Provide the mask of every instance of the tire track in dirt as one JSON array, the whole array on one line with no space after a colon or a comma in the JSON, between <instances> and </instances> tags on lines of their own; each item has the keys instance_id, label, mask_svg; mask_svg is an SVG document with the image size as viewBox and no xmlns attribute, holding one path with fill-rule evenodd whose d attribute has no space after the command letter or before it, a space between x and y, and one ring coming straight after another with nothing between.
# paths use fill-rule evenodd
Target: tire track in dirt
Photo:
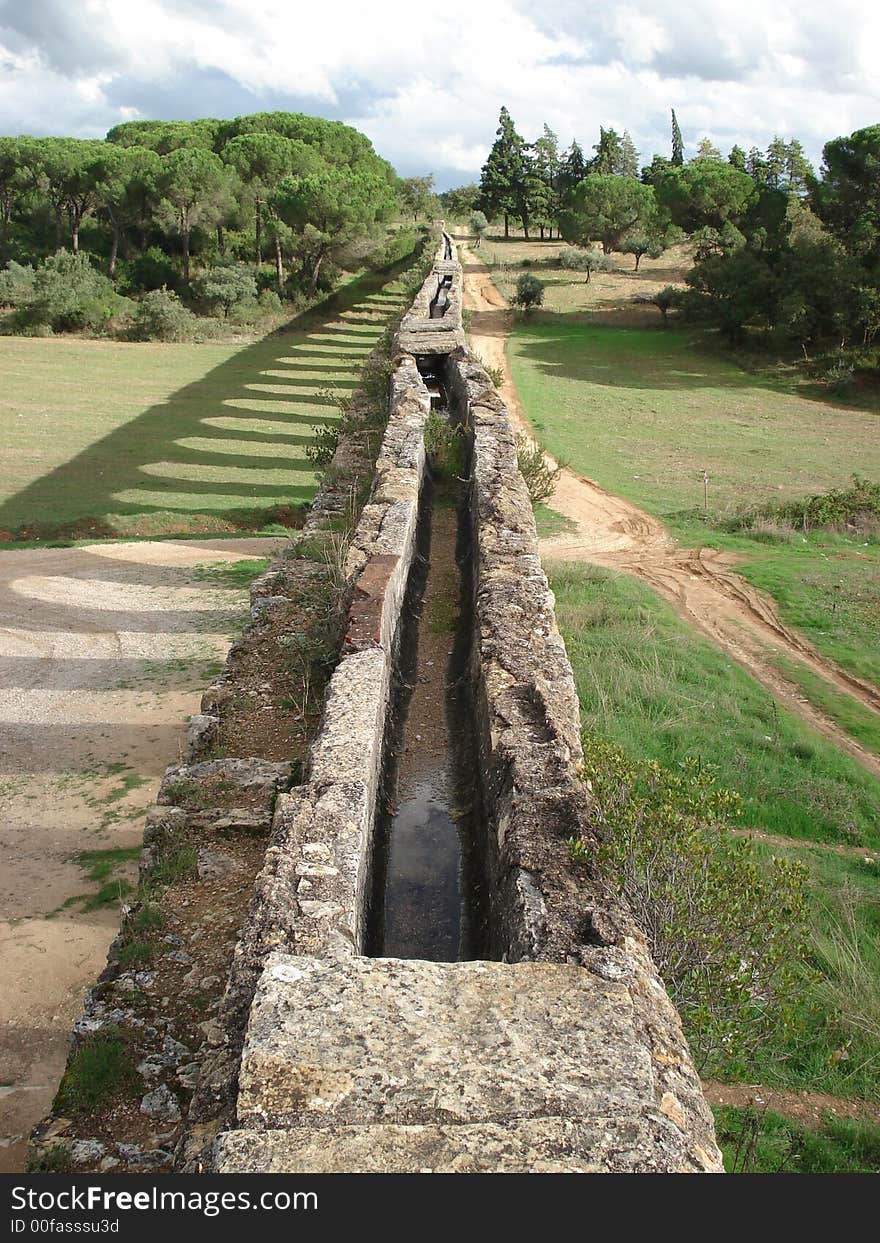
<instances>
[{"instance_id":1,"label":"tire track in dirt","mask_svg":"<svg viewBox=\"0 0 880 1243\"><path fill-rule=\"evenodd\" d=\"M550 504L573 524L574 531L540 541L541 553L547 559L582 561L627 573L640 579L673 605L678 614L723 650L768 690L778 701L880 779L880 758L862 747L816 707L772 664L772 652L794 660L871 711L880 714L880 689L837 667L781 621L773 601L734 572L735 556L709 548L679 548L658 520L575 471L563 466ZM471 312L470 343L486 364L501 371L503 378L499 390L517 429L535 443L510 373L505 346L513 322L512 313L492 280L488 269L463 245L464 307ZM550 455L544 455L551 464L558 465Z\"/></svg>"}]
</instances>

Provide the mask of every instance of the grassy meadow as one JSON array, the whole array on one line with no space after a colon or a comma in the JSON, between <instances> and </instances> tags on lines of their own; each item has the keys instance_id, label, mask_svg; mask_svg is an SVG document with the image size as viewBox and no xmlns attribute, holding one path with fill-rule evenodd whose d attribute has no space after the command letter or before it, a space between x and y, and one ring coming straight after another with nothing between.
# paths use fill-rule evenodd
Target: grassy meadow
<instances>
[{"instance_id":1,"label":"grassy meadow","mask_svg":"<svg viewBox=\"0 0 880 1243\"><path fill-rule=\"evenodd\" d=\"M523 406L543 446L581 473L659 517L682 544L720 547L737 555L739 573L776 598L783 620L800 629L818 650L856 674L880 685L880 539L820 531L777 530L730 534L720 528L739 507L784 501L848 485L853 474L880 480L880 395L865 393L846 401L833 399L790 366L743 367L712 337L675 322L665 330L654 308L636 305L633 299L683 279L687 258L679 247L656 260L643 259L637 274L631 256L614 256L615 272L595 274L587 285L580 273L558 268L559 243L486 242L478 255L488 261L503 293L509 297L521 270L534 271L546 285L543 309L518 318L508 343L510 365ZM708 476L708 515L704 514L704 471Z\"/></svg>"},{"instance_id":2,"label":"grassy meadow","mask_svg":"<svg viewBox=\"0 0 880 1243\"><path fill-rule=\"evenodd\" d=\"M880 847L880 783L851 758L777 704L771 695L726 655L684 623L655 592L629 576L584 564L550 564L559 625L573 666L584 726L620 745L632 756L674 768L690 755L715 770L720 784L737 790L743 799L742 825L808 840Z\"/></svg>"},{"instance_id":3,"label":"grassy meadow","mask_svg":"<svg viewBox=\"0 0 880 1243\"><path fill-rule=\"evenodd\" d=\"M244 345L123 343L96 340L0 338L0 370L4 379L0 406L7 429L3 478L0 488L0 539L213 533L265 527L275 508L308 504L316 489L316 471L304 452L314 439L313 426L341 417L332 394L346 395L355 387L360 367L402 299L402 289L385 275L370 275L351 282L319 307L266 338Z\"/></svg>"}]
</instances>

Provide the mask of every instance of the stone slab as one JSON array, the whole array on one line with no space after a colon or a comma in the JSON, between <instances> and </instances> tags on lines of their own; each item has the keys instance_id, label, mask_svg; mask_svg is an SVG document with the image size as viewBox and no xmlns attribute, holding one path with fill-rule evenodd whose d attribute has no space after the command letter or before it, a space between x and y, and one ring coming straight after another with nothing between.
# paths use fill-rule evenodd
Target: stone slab
<instances>
[{"instance_id":1,"label":"stone slab","mask_svg":"<svg viewBox=\"0 0 880 1243\"><path fill-rule=\"evenodd\" d=\"M223 1132L215 1143L212 1168L221 1173L528 1173L695 1172L702 1169L681 1152L681 1138L664 1119L647 1117L618 1120L546 1118L499 1124L345 1126L335 1130L247 1131Z\"/></svg>"},{"instance_id":2,"label":"stone slab","mask_svg":"<svg viewBox=\"0 0 880 1243\"><path fill-rule=\"evenodd\" d=\"M655 1105L650 1057L634 1027L632 1003L627 987L574 966L543 963L432 962L357 958L336 961L275 953L267 960L251 1013L241 1069L238 1114L241 1124L254 1128L329 1127L382 1123L437 1125L452 1123L505 1122L528 1118L633 1118Z\"/></svg>"}]
</instances>

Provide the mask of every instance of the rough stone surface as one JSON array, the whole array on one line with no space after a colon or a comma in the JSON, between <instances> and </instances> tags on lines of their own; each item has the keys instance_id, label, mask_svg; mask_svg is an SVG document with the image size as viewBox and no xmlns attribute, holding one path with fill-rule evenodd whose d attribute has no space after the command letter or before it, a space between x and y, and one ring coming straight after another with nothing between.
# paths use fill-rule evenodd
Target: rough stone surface
<instances>
[{"instance_id":1,"label":"rough stone surface","mask_svg":"<svg viewBox=\"0 0 880 1243\"><path fill-rule=\"evenodd\" d=\"M226 1132L217 1137L213 1164L220 1173L417 1173L579 1173L668 1171L667 1125L660 1119L613 1118L609 1119L556 1118L520 1119L502 1124L488 1123L415 1125L383 1124L337 1127L331 1131L307 1129ZM683 1164L682 1172L700 1168Z\"/></svg>"},{"instance_id":2,"label":"rough stone surface","mask_svg":"<svg viewBox=\"0 0 880 1243\"><path fill-rule=\"evenodd\" d=\"M162 1121L175 1122L181 1117L179 1102L173 1092L165 1084L160 1084L158 1087L144 1096L140 1105L141 1112L151 1118Z\"/></svg>"},{"instance_id":3,"label":"rough stone surface","mask_svg":"<svg viewBox=\"0 0 880 1243\"><path fill-rule=\"evenodd\" d=\"M714 1167L712 1157L691 1144L680 1115L656 1102L651 1059L635 1024L633 1000L625 984L607 982L582 968L558 964L445 963L355 958L342 962L274 954L268 961L256 995L242 1062L238 1119L252 1134L240 1142L224 1136L217 1149L218 1168L225 1169L274 1169L387 1169L701 1170ZM275 1142L262 1144L252 1132L267 1129L292 1133L272 1159Z\"/></svg>"},{"instance_id":4,"label":"rough stone surface","mask_svg":"<svg viewBox=\"0 0 880 1243\"><path fill-rule=\"evenodd\" d=\"M447 239L394 342L401 355L392 384L391 411L370 500L364 509L345 567L354 589L345 653L329 687L323 727L313 747L304 785L277 801L271 842L217 1020L204 1024L209 1053L191 1107L189 1136L177 1165L235 1171L411 1170L714 1171L722 1168L711 1121L679 1022L631 916L593 867L572 868L564 842L570 835L590 840L590 798L576 771L582 760L576 690L538 554L534 521L506 410L460 332L460 273ZM488 821L492 950L502 962L442 964L359 958L378 770L396 632L414 545L429 401L413 355L448 353L445 378L455 417L471 429L474 631L469 674ZM217 1134L218 1107L238 1077L237 1129ZM449 276L447 315L431 321L429 305ZM240 1066L234 1033L248 1029Z\"/></svg>"},{"instance_id":5,"label":"rough stone surface","mask_svg":"<svg viewBox=\"0 0 880 1243\"><path fill-rule=\"evenodd\" d=\"M415 544L419 499L425 470L424 425L430 410L430 396L411 356L399 357L392 380L389 419L378 458L373 489L353 536L345 570L354 587L344 652L327 688L322 729L313 743L303 785L277 798L270 842L238 945L212 1040L190 1108L188 1132L177 1161L182 1169L196 1169L235 1088L240 1043L264 959L275 950L336 957L359 953L362 941L374 817L396 634ZM369 634L361 625L360 610L370 598ZM323 519L313 510L315 529Z\"/></svg>"}]
</instances>

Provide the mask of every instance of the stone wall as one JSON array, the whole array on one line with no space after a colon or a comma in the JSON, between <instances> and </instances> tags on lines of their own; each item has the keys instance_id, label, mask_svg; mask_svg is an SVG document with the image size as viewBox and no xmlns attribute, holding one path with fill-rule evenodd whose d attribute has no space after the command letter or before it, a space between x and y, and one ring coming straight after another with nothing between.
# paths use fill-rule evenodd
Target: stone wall
<instances>
[{"instance_id":1,"label":"stone wall","mask_svg":"<svg viewBox=\"0 0 880 1243\"><path fill-rule=\"evenodd\" d=\"M555 622L553 597L540 563L534 520L506 410L481 365L460 342L460 268L439 257L396 341L421 355L446 353L445 379L454 414L468 429L472 445L469 497L473 547L474 628L469 671L485 809L492 955L498 962L439 964L362 958L361 931L369 873L369 819L389 683L376 647L394 653L394 636L381 619L397 618L404 582L397 550L415 518L411 477L398 472L421 459L415 443L392 416L389 442L399 445L390 474L380 458L376 484L380 511L364 511L370 534L351 553L362 591L353 605L349 637L352 681L338 684L345 702L328 701L327 734L317 739L306 802L297 793L281 799L276 817L283 863L266 871L280 887L280 900L265 888L262 912L275 908L249 1019L240 1073L235 1126L219 1136L209 1158L217 1170L720 1170L713 1125L679 1022L632 917L595 869L570 862L567 838L590 838L590 795L578 772L582 760L578 703L571 668ZM453 275L448 323L426 319L441 266ZM417 391L412 357L403 357L395 400L406 375ZM513 1060L494 1051L499 1030L517 1051Z\"/></svg>"},{"instance_id":2,"label":"stone wall","mask_svg":"<svg viewBox=\"0 0 880 1243\"><path fill-rule=\"evenodd\" d=\"M344 573L353 586L342 656L328 687L321 729L313 744L303 784L277 798L271 839L235 956L219 1020L223 1038L203 1071L190 1110L190 1125L179 1155L179 1168L192 1170L209 1161L208 1147L219 1126L230 1123L235 1103L241 1045L255 989L268 956L278 950L332 959L361 953L370 879L374 814L382 763L385 725L400 613L414 552L420 494L425 469L424 426L431 399L411 356L399 358L391 383L390 416L376 465L374 485L348 549Z\"/></svg>"},{"instance_id":3,"label":"stone wall","mask_svg":"<svg viewBox=\"0 0 880 1243\"><path fill-rule=\"evenodd\" d=\"M577 964L603 979L620 983L630 997L640 1049L618 1048L620 1059L647 1054L652 1068L654 1105L660 1113L675 1120L698 1167L714 1169L719 1167L713 1124L677 1015L656 972L645 941L629 913L597 870L573 865L566 850L569 837L591 838L589 793L578 772L582 762L579 708L572 670L555 621L553 596L540 562L534 518L526 487L517 465L515 440L507 410L478 360L465 349L457 349L446 361L446 383L456 417L471 429L473 442L470 478L475 632L471 655L471 688L479 737L492 909L490 923L493 955L512 963L526 960Z\"/></svg>"}]
</instances>

